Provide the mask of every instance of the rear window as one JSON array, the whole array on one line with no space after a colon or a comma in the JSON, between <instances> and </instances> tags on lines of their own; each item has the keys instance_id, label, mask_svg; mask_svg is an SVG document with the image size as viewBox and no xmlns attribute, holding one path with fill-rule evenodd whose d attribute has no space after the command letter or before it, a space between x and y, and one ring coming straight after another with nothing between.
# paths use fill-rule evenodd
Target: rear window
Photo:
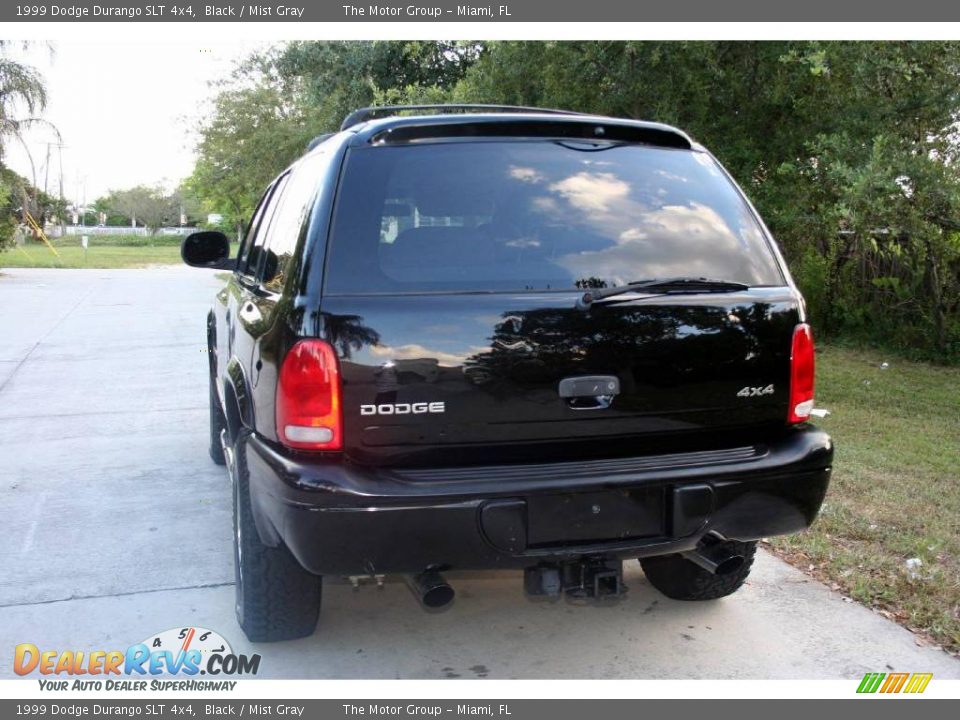
<instances>
[{"instance_id":1,"label":"rear window","mask_svg":"<svg viewBox=\"0 0 960 720\"><path fill-rule=\"evenodd\" d=\"M542 140L532 141L459 142L352 149L348 156L335 208L325 284L325 294L443 291L540 291L615 286L650 277L699 276L757 285L780 285L784 282L761 230L739 194L708 154L693 151L621 144Z\"/></svg>"}]
</instances>

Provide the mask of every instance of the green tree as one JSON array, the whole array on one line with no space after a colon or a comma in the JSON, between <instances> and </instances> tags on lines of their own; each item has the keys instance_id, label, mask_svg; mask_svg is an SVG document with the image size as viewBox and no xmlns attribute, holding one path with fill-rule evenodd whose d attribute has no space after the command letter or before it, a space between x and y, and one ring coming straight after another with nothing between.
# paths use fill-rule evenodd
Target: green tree
<instances>
[{"instance_id":1,"label":"green tree","mask_svg":"<svg viewBox=\"0 0 960 720\"><path fill-rule=\"evenodd\" d=\"M50 195L35 187L25 178L6 167L0 165L0 251L13 242L17 226L24 220L24 210L29 212L41 226L45 223L64 216L66 212L66 202L56 197Z\"/></svg>"},{"instance_id":2,"label":"green tree","mask_svg":"<svg viewBox=\"0 0 960 720\"><path fill-rule=\"evenodd\" d=\"M47 100L46 87L42 77L36 69L20 62L9 55L18 46L13 42L0 40L0 172L0 243L0 250L13 241L14 232L28 198L24 196L24 191L32 187L20 178L7 172L3 162L7 143L12 137L22 142L22 131L28 126L39 121L36 114L44 109Z\"/></svg>"},{"instance_id":3,"label":"green tree","mask_svg":"<svg viewBox=\"0 0 960 720\"><path fill-rule=\"evenodd\" d=\"M323 42L293 42L275 55L273 61L276 72L303 91L305 102L318 110L318 118L323 132L336 130L345 116L357 108L374 104L379 95L392 91L417 88L430 88L445 92L452 91L478 57L482 49L482 44L471 42L423 41Z\"/></svg>"},{"instance_id":4,"label":"green tree","mask_svg":"<svg viewBox=\"0 0 960 720\"><path fill-rule=\"evenodd\" d=\"M144 226L153 232L164 226L179 224L180 212L180 199L178 194L167 194L161 187L149 187L141 185L125 190L111 191L105 199L105 205L114 212L124 216L134 223Z\"/></svg>"},{"instance_id":5,"label":"green tree","mask_svg":"<svg viewBox=\"0 0 960 720\"><path fill-rule=\"evenodd\" d=\"M35 114L45 109L47 98L45 82L37 70L12 58L8 55L16 45L10 41L0 40L0 164L3 160L5 143L11 136L19 138L23 129L30 124L39 121ZM21 114L25 109L26 115Z\"/></svg>"},{"instance_id":6,"label":"green tree","mask_svg":"<svg viewBox=\"0 0 960 720\"><path fill-rule=\"evenodd\" d=\"M310 111L294 101L281 86L258 84L254 86L225 90L217 97L213 114L200 131L197 163L185 186L212 212L219 212L229 219L239 234L264 189L279 172L302 152L308 141L318 133L309 121Z\"/></svg>"}]
</instances>

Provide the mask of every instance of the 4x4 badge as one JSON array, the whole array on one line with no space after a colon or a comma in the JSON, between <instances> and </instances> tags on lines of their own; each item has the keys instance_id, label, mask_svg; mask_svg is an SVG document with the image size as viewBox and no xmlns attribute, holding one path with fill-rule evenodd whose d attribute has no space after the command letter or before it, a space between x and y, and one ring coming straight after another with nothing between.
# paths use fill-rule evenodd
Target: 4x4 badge
<instances>
[{"instance_id":1,"label":"4x4 badge","mask_svg":"<svg viewBox=\"0 0 960 720\"><path fill-rule=\"evenodd\" d=\"M755 387L747 386L741 389L736 393L737 397L755 397L773 394L774 392L774 384L770 384L764 387L760 386Z\"/></svg>"}]
</instances>

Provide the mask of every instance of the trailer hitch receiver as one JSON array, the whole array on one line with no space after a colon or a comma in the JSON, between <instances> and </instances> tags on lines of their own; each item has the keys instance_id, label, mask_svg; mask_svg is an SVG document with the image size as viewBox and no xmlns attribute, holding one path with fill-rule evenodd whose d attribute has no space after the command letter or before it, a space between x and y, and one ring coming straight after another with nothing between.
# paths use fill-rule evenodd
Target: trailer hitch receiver
<instances>
[{"instance_id":1,"label":"trailer hitch receiver","mask_svg":"<svg viewBox=\"0 0 960 720\"><path fill-rule=\"evenodd\" d=\"M623 570L622 561L605 558L583 558L575 560L556 563L542 563L525 569L524 578L525 591L532 596L558 597L562 592L573 598L589 598L600 599L621 597L627 589L623 582Z\"/></svg>"}]
</instances>

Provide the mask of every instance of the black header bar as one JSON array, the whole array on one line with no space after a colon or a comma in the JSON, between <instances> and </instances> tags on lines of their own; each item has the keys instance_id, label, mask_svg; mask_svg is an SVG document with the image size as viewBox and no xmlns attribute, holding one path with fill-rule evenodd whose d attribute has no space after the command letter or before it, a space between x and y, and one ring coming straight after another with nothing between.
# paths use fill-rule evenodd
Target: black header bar
<instances>
[{"instance_id":1,"label":"black header bar","mask_svg":"<svg viewBox=\"0 0 960 720\"><path fill-rule=\"evenodd\" d=\"M802 3L772 2L768 0L601 0L496 0L492 2L453 2L449 0L423 0L416 2L389 0L344 2L340 0L259 0L255 2L228 0L147 3L142 0L80 0L7 2L0 7L0 22L356 22L494 22L674 22L693 21L716 22L941 22L960 21L960 3L946 3L941 0L913 0L909 4L898 0L808 0Z\"/></svg>"}]
</instances>

